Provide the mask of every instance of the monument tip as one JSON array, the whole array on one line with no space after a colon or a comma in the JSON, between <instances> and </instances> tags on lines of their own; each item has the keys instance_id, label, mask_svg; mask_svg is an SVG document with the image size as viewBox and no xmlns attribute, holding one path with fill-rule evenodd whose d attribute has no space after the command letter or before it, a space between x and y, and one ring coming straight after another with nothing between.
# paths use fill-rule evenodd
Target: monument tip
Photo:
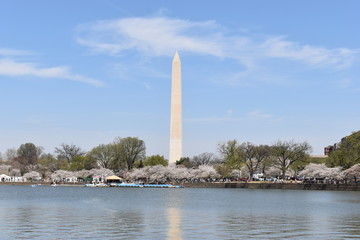
<instances>
[{"instance_id":1,"label":"monument tip","mask_svg":"<svg viewBox=\"0 0 360 240\"><path fill-rule=\"evenodd\" d=\"M180 58L177 50L176 52L173 59L176 60L180 60Z\"/></svg>"}]
</instances>

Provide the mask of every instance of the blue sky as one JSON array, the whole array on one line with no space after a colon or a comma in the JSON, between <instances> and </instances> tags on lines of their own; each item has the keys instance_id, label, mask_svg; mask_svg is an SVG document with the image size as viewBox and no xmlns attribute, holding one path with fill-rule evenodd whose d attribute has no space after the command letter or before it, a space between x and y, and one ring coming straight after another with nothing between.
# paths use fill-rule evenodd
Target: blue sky
<instances>
[{"instance_id":1,"label":"blue sky","mask_svg":"<svg viewBox=\"0 0 360 240\"><path fill-rule=\"evenodd\" d=\"M239 1L235 0L221 1L126 1L104 0L51 1L2 0L0 10L0 110L0 152L4 153L8 148L19 147L22 143L31 142L42 147L51 154L61 143L75 143L87 151L100 144L112 142L115 137L133 136L145 140L148 155L159 154L168 157L170 109L171 65L173 55L178 49L182 63L183 91L183 154L190 157L205 152L217 152L217 144L229 140L248 141L258 144L271 144L278 140L308 141L313 146L313 154L322 154L324 146L338 142L342 137L359 130L360 116L359 106L360 92L359 65L360 61L359 1L284 1Z\"/></svg>"}]
</instances>

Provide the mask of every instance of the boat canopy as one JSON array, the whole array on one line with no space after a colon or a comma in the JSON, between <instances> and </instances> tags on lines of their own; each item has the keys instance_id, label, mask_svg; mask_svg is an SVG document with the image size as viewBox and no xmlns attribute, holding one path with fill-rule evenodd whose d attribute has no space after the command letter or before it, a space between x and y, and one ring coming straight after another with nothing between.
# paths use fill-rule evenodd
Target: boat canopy
<instances>
[{"instance_id":1,"label":"boat canopy","mask_svg":"<svg viewBox=\"0 0 360 240\"><path fill-rule=\"evenodd\" d=\"M106 182L119 182L123 179L117 176L113 175L114 176L110 176L106 178Z\"/></svg>"}]
</instances>

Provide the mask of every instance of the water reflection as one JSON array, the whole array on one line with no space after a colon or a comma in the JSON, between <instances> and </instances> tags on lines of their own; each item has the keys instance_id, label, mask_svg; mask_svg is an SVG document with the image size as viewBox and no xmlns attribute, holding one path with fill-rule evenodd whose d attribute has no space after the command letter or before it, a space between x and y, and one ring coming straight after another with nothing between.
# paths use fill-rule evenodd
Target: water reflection
<instances>
[{"instance_id":1,"label":"water reflection","mask_svg":"<svg viewBox=\"0 0 360 240\"><path fill-rule=\"evenodd\" d=\"M249 239L258 239L262 238L271 239L358 239L360 235L360 216L355 217L347 216L338 217L334 216L326 219L315 219L310 216L305 215L301 216L295 216L291 218L282 215L274 216L242 215L227 214L220 216L218 225L215 227L223 234L218 237L225 238L230 235L236 239L242 238L245 236Z\"/></svg>"},{"instance_id":2,"label":"water reflection","mask_svg":"<svg viewBox=\"0 0 360 240\"><path fill-rule=\"evenodd\" d=\"M109 239L140 239L143 234L144 225L144 217L141 211L134 209L129 210L116 207L116 205L110 206L105 206L100 204L95 206L87 204L88 201L78 200L80 201L69 204L62 202L58 202L55 204L49 204L42 201L43 206L33 204L7 208L2 212L1 217L6 217L6 224L1 224L0 239L36 239L40 238L47 239L66 239L73 238L77 239L82 238L99 239L99 237ZM3 219L0 223L4 223Z\"/></svg>"},{"instance_id":3,"label":"water reflection","mask_svg":"<svg viewBox=\"0 0 360 240\"><path fill-rule=\"evenodd\" d=\"M117 189L57 188L45 187L36 189L15 187L9 188L0 187L0 239L184 239L360 239L360 193L336 192L251 190L231 189Z\"/></svg>"},{"instance_id":4,"label":"water reflection","mask_svg":"<svg viewBox=\"0 0 360 240\"><path fill-rule=\"evenodd\" d=\"M182 240L181 221L181 208L183 208L185 195L182 189L168 189L166 196L166 203L167 207L166 211L168 223L168 228L167 239L170 240Z\"/></svg>"},{"instance_id":5,"label":"water reflection","mask_svg":"<svg viewBox=\"0 0 360 240\"><path fill-rule=\"evenodd\" d=\"M172 240L182 240L181 225L181 220L180 209L171 207L167 209L167 216L169 224L167 239Z\"/></svg>"}]
</instances>

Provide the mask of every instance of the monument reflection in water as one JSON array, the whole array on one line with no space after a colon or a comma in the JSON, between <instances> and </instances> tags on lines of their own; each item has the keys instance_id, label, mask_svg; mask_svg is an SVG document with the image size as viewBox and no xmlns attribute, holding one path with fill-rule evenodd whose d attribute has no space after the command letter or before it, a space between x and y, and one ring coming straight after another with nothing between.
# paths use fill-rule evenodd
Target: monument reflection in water
<instances>
[{"instance_id":1,"label":"monument reflection in water","mask_svg":"<svg viewBox=\"0 0 360 240\"><path fill-rule=\"evenodd\" d=\"M182 226L181 217L181 209L183 208L185 195L183 193L182 189L168 189L170 190L166 196L165 201L166 201L167 211L166 211L168 223L168 228L167 239L171 240L169 239L179 240L183 239L182 237L181 224Z\"/></svg>"},{"instance_id":2,"label":"monument reflection in water","mask_svg":"<svg viewBox=\"0 0 360 240\"><path fill-rule=\"evenodd\" d=\"M173 207L169 207L167 210L168 220L169 224L168 239L172 239L181 240L182 238L181 227L181 218L180 209Z\"/></svg>"}]
</instances>

